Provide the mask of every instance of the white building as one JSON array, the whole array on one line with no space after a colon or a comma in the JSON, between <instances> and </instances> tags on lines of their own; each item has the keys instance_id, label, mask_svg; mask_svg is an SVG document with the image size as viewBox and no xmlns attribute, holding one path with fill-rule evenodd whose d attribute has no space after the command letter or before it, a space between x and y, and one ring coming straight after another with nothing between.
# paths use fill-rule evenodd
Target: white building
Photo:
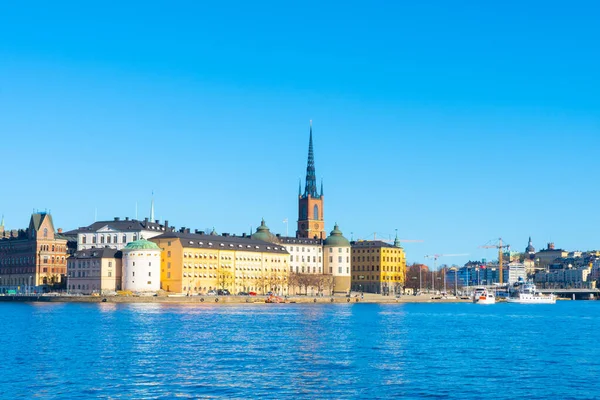
<instances>
[{"instance_id":1,"label":"white building","mask_svg":"<svg viewBox=\"0 0 600 400\"><path fill-rule=\"evenodd\" d=\"M324 260L325 274L329 274L333 276L333 292L344 293L349 292L351 285L351 267L350 256L351 246L348 240L344 237L337 224L336 224L330 235L324 242Z\"/></svg>"},{"instance_id":2,"label":"white building","mask_svg":"<svg viewBox=\"0 0 600 400\"><path fill-rule=\"evenodd\" d=\"M507 275L506 282L510 285L514 284L520 280L527 281L527 266L523 263L516 262L512 262L507 265Z\"/></svg>"},{"instance_id":3,"label":"white building","mask_svg":"<svg viewBox=\"0 0 600 400\"><path fill-rule=\"evenodd\" d=\"M163 234L169 230L167 220L164 224L160 224L158 220L153 222L146 218L142 221L134 219L125 218L124 220L116 217L111 221L98 221L86 227L82 227L78 229L65 233L65 235L77 235L77 251L94 248L110 248L119 250L126 246L127 243L135 241L143 237L147 239Z\"/></svg>"},{"instance_id":4,"label":"white building","mask_svg":"<svg viewBox=\"0 0 600 400\"><path fill-rule=\"evenodd\" d=\"M292 237L285 237L271 234L269 229L266 225L263 219L260 225L252 236L252 239L261 240L267 242L276 243L282 245L290 254L290 272L302 274L324 274L323 263L323 240L319 239L300 238Z\"/></svg>"},{"instance_id":5,"label":"white building","mask_svg":"<svg viewBox=\"0 0 600 400\"><path fill-rule=\"evenodd\" d=\"M159 247L154 243L143 238L129 243L123 248L122 263L123 267L122 282L122 286L123 290L143 292L157 292L160 288L160 273L161 251Z\"/></svg>"}]
</instances>

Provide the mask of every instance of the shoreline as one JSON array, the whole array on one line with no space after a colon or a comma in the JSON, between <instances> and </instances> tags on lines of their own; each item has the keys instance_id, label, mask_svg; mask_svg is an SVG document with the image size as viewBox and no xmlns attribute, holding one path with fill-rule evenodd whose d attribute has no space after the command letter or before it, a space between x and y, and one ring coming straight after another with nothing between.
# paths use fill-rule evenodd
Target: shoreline
<instances>
[{"instance_id":1,"label":"shoreline","mask_svg":"<svg viewBox=\"0 0 600 400\"><path fill-rule=\"evenodd\" d=\"M419 296L403 296L399 298L367 294L364 298L339 296L320 297L292 296L279 303L267 303L267 296L190 296L176 297L158 296L154 297L116 296L54 296L32 295L20 295L0 296L0 302L35 302L58 303L110 303L115 304L119 303L126 304L144 303L159 304L206 304L210 305L223 304L352 304L359 303L382 304L429 303L470 303L471 299L440 299L425 295Z\"/></svg>"}]
</instances>

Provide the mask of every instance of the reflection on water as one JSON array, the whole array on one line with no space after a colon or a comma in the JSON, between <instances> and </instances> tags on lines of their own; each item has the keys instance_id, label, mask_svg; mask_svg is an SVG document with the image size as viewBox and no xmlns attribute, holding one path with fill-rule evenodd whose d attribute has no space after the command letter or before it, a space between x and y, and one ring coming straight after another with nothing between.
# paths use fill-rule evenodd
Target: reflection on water
<instances>
[{"instance_id":1,"label":"reflection on water","mask_svg":"<svg viewBox=\"0 0 600 400\"><path fill-rule=\"evenodd\" d=\"M212 305L116 304L0 303L3 372L0 376L0 392L8 397L71 398L199 398L343 398L422 397L465 398L488 397L506 398L519 397L526 393L529 398L584 398L600 397L600 390L590 384L600 373L600 350L594 345L600 319L592 317L598 313L599 302L563 302L552 306L526 307L504 304L487 307L470 304L422 304Z\"/></svg>"}]
</instances>

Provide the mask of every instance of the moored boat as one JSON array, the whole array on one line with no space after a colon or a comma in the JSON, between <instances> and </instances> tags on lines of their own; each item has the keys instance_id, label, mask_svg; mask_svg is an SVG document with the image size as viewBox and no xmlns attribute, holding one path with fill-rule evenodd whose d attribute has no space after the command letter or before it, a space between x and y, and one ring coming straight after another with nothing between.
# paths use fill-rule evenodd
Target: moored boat
<instances>
[{"instance_id":1,"label":"moored boat","mask_svg":"<svg viewBox=\"0 0 600 400\"><path fill-rule=\"evenodd\" d=\"M511 295L507 298L507 302L513 303L530 304L555 304L556 298L554 294L548 294L550 295L543 294L537 290L537 288L535 284L531 282L517 282L514 286Z\"/></svg>"},{"instance_id":2,"label":"moored boat","mask_svg":"<svg viewBox=\"0 0 600 400\"><path fill-rule=\"evenodd\" d=\"M474 289L473 296L473 302L479 304L495 304L496 301L494 293L488 290L487 288L483 287L479 287Z\"/></svg>"}]
</instances>

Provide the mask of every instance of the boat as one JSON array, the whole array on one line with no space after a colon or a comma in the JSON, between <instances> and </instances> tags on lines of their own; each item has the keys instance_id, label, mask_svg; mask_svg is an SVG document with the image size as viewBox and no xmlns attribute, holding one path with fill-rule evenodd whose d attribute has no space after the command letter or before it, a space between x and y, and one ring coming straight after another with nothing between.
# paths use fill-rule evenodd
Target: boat
<instances>
[{"instance_id":1,"label":"boat","mask_svg":"<svg viewBox=\"0 0 600 400\"><path fill-rule=\"evenodd\" d=\"M488 290L487 288L483 287L476 287L473 293L473 303L480 304L495 304L496 300L494 293Z\"/></svg>"},{"instance_id":2,"label":"boat","mask_svg":"<svg viewBox=\"0 0 600 400\"><path fill-rule=\"evenodd\" d=\"M555 304L556 298L554 294L545 295L538 291L536 285L530 281L526 282L518 281L513 287L511 294L507 299L507 302L513 303L530 304Z\"/></svg>"}]
</instances>

